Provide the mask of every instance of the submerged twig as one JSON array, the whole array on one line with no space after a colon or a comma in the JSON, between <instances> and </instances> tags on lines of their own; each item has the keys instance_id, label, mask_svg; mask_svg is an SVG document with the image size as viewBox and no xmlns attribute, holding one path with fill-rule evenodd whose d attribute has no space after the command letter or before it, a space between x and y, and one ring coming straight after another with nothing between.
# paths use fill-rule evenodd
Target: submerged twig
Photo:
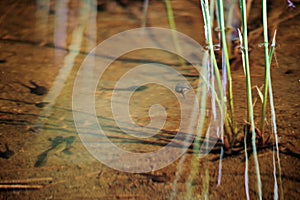
<instances>
[{"instance_id":1,"label":"submerged twig","mask_svg":"<svg viewBox=\"0 0 300 200\"><path fill-rule=\"evenodd\" d=\"M41 189L45 186L41 185L27 185L17 184L15 185L0 185L0 189Z\"/></svg>"},{"instance_id":2,"label":"submerged twig","mask_svg":"<svg viewBox=\"0 0 300 200\"><path fill-rule=\"evenodd\" d=\"M36 184L37 183L48 182L48 183L53 181L53 178L51 177L45 177L41 178L34 178L24 179L2 180L0 182L0 189L41 189L45 187L45 184ZM32 183L32 184L28 184L28 183ZM34 182L35 184L33 184Z\"/></svg>"},{"instance_id":3,"label":"submerged twig","mask_svg":"<svg viewBox=\"0 0 300 200\"><path fill-rule=\"evenodd\" d=\"M53 178L51 177L45 177L41 178L35 178L25 179L21 179L5 180L0 180L0 184L18 184L29 183L40 182L44 182L49 181L47 182L53 181Z\"/></svg>"}]
</instances>

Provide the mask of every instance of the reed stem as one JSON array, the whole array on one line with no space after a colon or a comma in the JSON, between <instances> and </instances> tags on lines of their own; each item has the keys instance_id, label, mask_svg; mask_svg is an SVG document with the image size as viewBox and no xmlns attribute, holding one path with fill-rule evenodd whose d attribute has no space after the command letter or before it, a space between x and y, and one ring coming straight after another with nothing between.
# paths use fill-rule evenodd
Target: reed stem
<instances>
[{"instance_id":1,"label":"reed stem","mask_svg":"<svg viewBox=\"0 0 300 200\"><path fill-rule=\"evenodd\" d=\"M247 105L247 118L249 121L251 126L251 130L252 138L251 136L253 154L255 165L257 181L258 197L261 200L262 198L262 192L261 183L260 172L257 154L256 145L256 136L254 118L254 114L252 104L252 96L251 85L250 68L249 63L248 44L247 21L247 17L246 0L240 0L240 7L242 23L242 32L243 36L242 37L243 43L242 52L244 56L243 63L245 71L246 79L246 83ZM247 137L246 134L245 137ZM244 150L247 151L247 149ZM246 168L248 167L247 165Z\"/></svg>"},{"instance_id":2,"label":"reed stem","mask_svg":"<svg viewBox=\"0 0 300 200\"><path fill-rule=\"evenodd\" d=\"M218 19L220 28L222 45L222 54L224 55L226 66L228 86L227 88L229 99L230 116L232 123L234 120L234 104L233 100L232 81L231 72L229 60L228 47L227 49L226 35L225 31L226 29L224 19L224 15L223 8L224 8L223 4L223 0L218 0L217 3Z\"/></svg>"},{"instance_id":3,"label":"reed stem","mask_svg":"<svg viewBox=\"0 0 300 200\"><path fill-rule=\"evenodd\" d=\"M175 31L176 31L176 24L174 18L174 16L170 0L165 0L166 9L167 13L167 16L171 30L173 30L172 35L172 39L175 46L175 49L177 53L177 55L182 55L182 52L179 44L178 41L177 35ZM182 67L183 66L185 65L185 62L182 57L178 56L177 56L179 61Z\"/></svg>"},{"instance_id":4,"label":"reed stem","mask_svg":"<svg viewBox=\"0 0 300 200\"><path fill-rule=\"evenodd\" d=\"M269 74L270 68L269 50L268 45L268 35L267 12L267 0L262 0L263 20L263 30L264 42L265 60L265 65L264 84L264 88L263 103L261 115L261 132L263 136L265 129L265 125L266 111L268 99L268 92L270 73Z\"/></svg>"}]
</instances>

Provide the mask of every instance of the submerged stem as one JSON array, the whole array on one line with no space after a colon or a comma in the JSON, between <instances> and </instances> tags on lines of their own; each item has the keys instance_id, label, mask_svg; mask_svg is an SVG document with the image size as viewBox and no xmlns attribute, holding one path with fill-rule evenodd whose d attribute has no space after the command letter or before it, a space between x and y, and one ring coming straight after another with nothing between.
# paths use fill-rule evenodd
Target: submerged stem
<instances>
[{"instance_id":1,"label":"submerged stem","mask_svg":"<svg viewBox=\"0 0 300 200\"><path fill-rule=\"evenodd\" d=\"M269 97L271 113L272 131L274 135L275 140L276 158L275 157L275 153L273 153L273 165L274 173L273 171L274 181L274 199L278 199L278 188L277 184L279 184L280 188L280 199L284 199L284 195L283 190L281 175L282 174L281 169L280 158L279 153L278 138L276 120L276 115L274 106L273 95L272 87L270 71L268 71L269 75L268 76L270 77L269 80ZM275 30L273 38L269 55L269 63L271 63L273 55L275 49L276 35L276 30ZM279 183L277 182L276 173L276 163L275 161L277 157L278 169Z\"/></svg>"},{"instance_id":2,"label":"submerged stem","mask_svg":"<svg viewBox=\"0 0 300 200\"><path fill-rule=\"evenodd\" d=\"M251 83L250 72L249 61L248 48L247 27L246 6L246 0L240 0L240 7L242 19L243 46L242 51L244 55L243 63L245 71L246 77L246 82L247 102L247 111L248 117L247 117L251 125L251 130L252 138L251 136L252 144L253 154L255 165L256 170L257 182L258 196L260 200L262 199L262 192L261 183L260 172L257 154L256 145L256 136L254 120L254 114L252 104L252 98ZM246 163L246 168L248 168L248 163ZM245 149L246 153L247 149Z\"/></svg>"},{"instance_id":3,"label":"submerged stem","mask_svg":"<svg viewBox=\"0 0 300 200\"><path fill-rule=\"evenodd\" d=\"M229 98L229 102L230 114L231 122L234 122L234 104L233 100L232 81L231 72L229 60L228 47L227 49L226 35L225 31L226 29L224 21L223 4L223 0L219 0L217 1L218 19L221 33L222 47L223 53L225 57L226 68L227 74L228 87L227 87Z\"/></svg>"},{"instance_id":4,"label":"submerged stem","mask_svg":"<svg viewBox=\"0 0 300 200\"><path fill-rule=\"evenodd\" d=\"M264 42L265 60L265 65L264 84L264 88L263 103L261 117L261 131L262 135L264 134L265 124L266 112L268 97L268 88L270 76L270 72L269 74L270 68L269 52L268 45L268 38L267 11L267 2L266 0L262 0L263 18L263 30Z\"/></svg>"},{"instance_id":5,"label":"submerged stem","mask_svg":"<svg viewBox=\"0 0 300 200\"><path fill-rule=\"evenodd\" d=\"M168 19L170 28L173 30L172 35L172 39L175 46L175 51L176 49L177 55L183 55L182 54L182 52L180 46L178 42L177 34L173 31L176 31L176 24L175 22L172 8L171 3L169 0L165 0L165 2L167 14ZM178 57L178 59L182 67L183 66L185 65L185 64L184 60L179 56Z\"/></svg>"}]
</instances>

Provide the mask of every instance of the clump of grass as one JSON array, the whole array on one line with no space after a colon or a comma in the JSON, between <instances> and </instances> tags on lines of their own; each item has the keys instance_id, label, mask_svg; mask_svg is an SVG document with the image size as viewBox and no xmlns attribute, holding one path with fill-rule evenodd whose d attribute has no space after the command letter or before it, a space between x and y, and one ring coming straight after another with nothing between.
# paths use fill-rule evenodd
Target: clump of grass
<instances>
[{"instance_id":1,"label":"clump of grass","mask_svg":"<svg viewBox=\"0 0 300 200\"><path fill-rule=\"evenodd\" d=\"M247 146L250 142L252 150L255 164L257 183L257 194L259 199L262 199L260 171L257 154L257 136L263 145L264 141L265 123L266 114L267 110L268 96L270 94L271 115L273 124L273 131L277 143L276 120L273 101L270 73L270 63L274 49L275 37L273 39L273 44L269 50L267 18L267 4L266 0L262 0L264 46L265 56L265 64L264 91L262 97L261 125L260 130L255 126L252 95L251 77L248 48L247 17L249 13L251 2L247 5L245 0L239 0L241 19L241 32L239 29L240 47L242 55L243 67L245 75L247 103L247 122L243 128L239 132L235 122L234 96L232 88L232 79L229 59L230 53L227 47L231 48L231 44L228 40L228 33L226 36L226 28L225 24L230 24L230 21L225 23L223 0L216 0L216 13L218 25L221 55L222 55L222 66L218 66L214 50L213 37L213 31L214 1L203 0L200 0L201 4L205 28L205 34L209 55L208 63L210 75L215 76L216 85L213 85L215 91L211 92L212 99L219 105L225 105L221 112L224 117L224 131L221 132L222 147L220 159L220 169L224 150L230 153L238 134L242 132L244 134L245 164L245 187L247 199L250 199L248 184L248 157ZM168 16L171 28L175 30L175 25L170 2L166 0L166 5L168 12ZM274 185L274 194L277 195L277 190L275 191L277 187L277 183L275 180L276 188ZM221 68L223 72L223 79L219 72L218 68ZM221 172L219 175L218 184L221 182ZM277 158L280 170L279 156L277 153ZM229 14L228 20L232 19ZM278 142L276 146L278 153ZM276 169L274 177L276 178ZM208 79L207 83L211 83Z\"/></svg>"},{"instance_id":2,"label":"clump of grass","mask_svg":"<svg viewBox=\"0 0 300 200\"><path fill-rule=\"evenodd\" d=\"M267 14L267 0L262 0L262 17L264 42L263 40L265 65L264 84L264 91L262 92L258 89L262 102L260 129L255 126L251 80L251 76L249 59L247 23L247 18L249 15L252 1L239 0L241 30L238 30L240 42L239 47L241 53L246 85L245 89L247 100L247 111L246 122L243 127L237 127L235 120L234 95L232 87L232 83L231 68L229 60L231 52L231 41L227 39L231 37L232 30L227 32L227 26L231 24L233 19L232 14L235 3L232 3L227 16L227 20L225 23L224 5L222 0L200 0L204 22L205 35L209 56L204 58L206 60L202 63L207 63L207 69L209 76L205 82L214 90L210 90L211 104L219 106L221 114L225 120L221 120L221 124L224 128L220 135L222 143L220 158L220 168L219 172L218 185L221 184L221 176L222 160L225 150L228 155L232 153L232 149L235 144L239 134L244 134L245 170L245 186L246 198L250 199L248 184L248 145L250 145L253 155L256 173L257 191L257 197L262 200L262 187L259 164L257 154L257 144L263 145L269 140L265 138L265 125L268 101L268 96L271 113L272 130L275 140L275 147L277 154L273 154L274 174L274 198L278 199L278 188L276 174L276 159L279 170L279 183L281 191L281 197L283 200L283 193L281 179L281 173L276 124L276 118L273 100L271 79L270 72L270 65L275 47L276 31L269 49ZM213 37L214 23L214 15L216 15L218 24L220 48L222 60L220 67L218 65L214 49ZM172 11L170 0L165 0L169 20L170 28L174 30L176 29L174 18ZM206 188L202 195L203 197L208 195L208 181L209 179L207 169L205 172L205 179L203 188ZM192 182L196 172L193 170L197 165L192 162L192 172L189 178L189 182ZM187 184L188 198L192 195L191 183ZM198 136L194 142L201 143ZM222 77L218 69L222 69ZM197 144L193 146L197 148L201 145ZM288 1L289 5L292 5L291 1ZM176 38L173 39L176 46Z\"/></svg>"},{"instance_id":3,"label":"clump of grass","mask_svg":"<svg viewBox=\"0 0 300 200\"><path fill-rule=\"evenodd\" d=\"M270 73L270 64L275 45L272 45L269 51L267 16L267 0L262 0L263 26L265 61L264 89L262 101L261 120L261 125L260 130L255 126L252 95L251 77L248 48L247 17L250 11L247 8L246 0L239 0L241 19L241 31L239 30L240 45L239 47L241 51L243 67L245 75L247 103L247 122L241 130L244 135L245 163L245 187L247 199L250 199L248 184L248 158L247 145L251 143L257 179L257 194L259 199L262 199L262 188L260 175L260 171L257 154L257 140L261 140L261 144L264 144L265 122L268 99L268 94L270 94L271 115L273 124L273 131L277 139L276 128L276 120L273 101ZM213 49L212 32L213 25L210 20L211 12L210 12L208 0L201 0L202 11L204 20L206 40L209 48L211 60L214 61L212 68L221 68L223 71L223 76L226 75L227 79L220 84L217 84L218 90L221 90L222 85L227 85L226 89L223 89L224 92L217 97L227 99L228 102L224 109L224 136L221 138L224 148L230 153L239 132L235 122L234 106L231 74L228 49L228 44L226 32L223 0L216 0L216 13L220 34L222 61L222 66L218 67ZM214 70L217 82L221 82L219 72L220 71ZM222 161L223 151L221 151L220 164ZM280 170L279 156L277 153L277 158ZM274 189L275 196L277 196L277 190ZM276 147L278 153L278 140ZM275 44L275 36L272 43ZM221 177L217 183L220 184ZM275 180L276 188L277 187L277 183ZM276 179L276 174L273 175Z\"/></svg>"}]
</instances>

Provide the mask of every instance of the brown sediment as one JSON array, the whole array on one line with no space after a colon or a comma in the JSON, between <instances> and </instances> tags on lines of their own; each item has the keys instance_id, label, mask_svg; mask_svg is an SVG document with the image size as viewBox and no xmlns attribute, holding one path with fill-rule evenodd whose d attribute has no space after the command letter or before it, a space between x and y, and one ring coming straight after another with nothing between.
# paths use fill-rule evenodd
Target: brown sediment
<instances>
[{"instance_id":1,"label":"brown sediment","mask_svg":"<svg viewBox=\"0 0 300 200\"><path fill-rule=\"evenodd\" d=\"M79 20L80 6L78 1L69 1L68 12L59 13L58 1L51 1L46 22L36 17L37 5L32 1L26 0L11 4L4 1L0 3L0 12L5 13L0 20L0 91L0 134L1 154L10 159L0 158L0 169L1 199L135 199L169 199L175 179L178 178L176 199L186 199L188 177L194 172L192 160L196 144L188 147L180 176L176 177L179 160L159 170L142 174L128 173L109 168L103 163L97 160L86 150L77 133L73 119L72 104L72 95L74 80L81 64L92 48L109 37L122 31L140 27L141 22L138 14L142 5L142 1L99 1L95 27L89 25L90 30L95 29L96 36L85 32L82 45L73 63L74 67L67 78L61 91L50 110L46 110L46 103L43 98L47 95L62 67L67 61L66 56L76 52L70 45ZM270 37L276 27L278 33L277 38L276 59L271 70L279 140L279 146L283 191L286 199L299 199L300 156L299 119L300 114L299 69L299 8L289 10L280 0L270 1L269 13ZM104 73L104 79L97 87L97 94L95 98L95 108L98 120L109 134L109 138L119 147L131 151L148 153L154 152L174 140L172 148L179 148L183 141L174 139L177 133L180 122L180 111L178 102L172 95L174 91L168 93L164 87L143 87L132 95L130 111L134 120L143 125L149 124L149 105L163 104L168 114L165 126L153 138L139 139L126 135L114 122L109 103L116 80L133 67L131 65L150 63L162 58L158 62L172 67L184 75L193 87L197 84L198 72L190 66L181 69L173 56L161 57L161 53L152 54L140 52L140 54L124 55ZM230 152L225 152L222 165L223 171L221 184L217 187L218 165L222 145L219 141L205 158L197 158L199 169L192 184L194 188L193 195L197 200L203 190L205 171L209 174L209 199L245 199L244 184L245 156L243 139L239 139ZM262 48L256 48L262 41L260 1L253 0L249 17L250 64L253 85L261 86L263 82L264 66ZM187 1L172 1L177 30L186 34L205 46L203 26L199 2L195 0ZM268 119L267 130L263 142L259 130L255 131L260 139L257 146L263 189L263 199L274 199L273 160L273 153L276 149L273 145L274 139ZM234 95L237 125L240 130L246 129L251 132L249 126L245 126L246 112L245 81L238 47L231 57ZM153 0L149 5L147 25L168 28L168 24L163 1ZM34 167L39 155L52 148L50 138L60 137L76 137L69 150L66 143L53 149L43 166ZM256 194L256 179L252 156L249 156L249 178L250 195L253 199ZM65 30L65 44L55 44L53 36L56 30ZM87 134L98 134L90 122L86 121L83 128ZM254 107L256 122L260 117L260 101ZM137 87L128 88L118 88L122 92L137 90ZM29 92L39 87L46 87L42 92ZM109 55L95 55L96 59L103 58L110 59ZM54 22L63 19L64 13L68 20L60 24ZM24 84L26 88L13 85L17 82ZM161 162L154 157L151 163ZM88 46L95 37L95 45ZM259 96L253 89L254 98ZM7 154L8 149L15 154ZM87 117L87 113L81 113ZM65 152L66 148L70 153Z\"/></svg>"}]
</instances>

